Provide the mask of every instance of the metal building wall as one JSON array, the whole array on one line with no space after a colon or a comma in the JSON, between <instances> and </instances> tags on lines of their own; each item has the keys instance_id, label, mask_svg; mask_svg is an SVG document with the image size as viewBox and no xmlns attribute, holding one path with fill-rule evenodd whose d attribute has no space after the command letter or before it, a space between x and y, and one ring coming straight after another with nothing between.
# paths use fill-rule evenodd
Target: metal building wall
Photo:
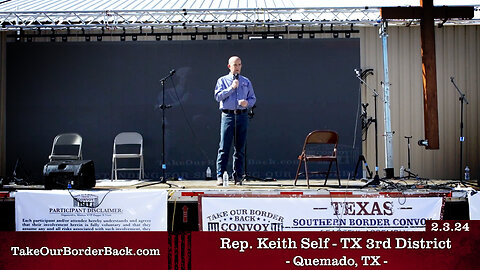
<instances>
[{"instance_id":1,"label":"metal building wall","mask_svg":"<svg viewBox=\"0 0 480 270\"><path fill-rule=\"evenodd\" d=\"M466 94L469 104L464 106L464 137L462 175L465 164L471 168L471 179L478 179L480 166L479 119L480 86L477 81L480 76L480 26L476 25L466 26L445 26L441 28L435 28L438 94L438 110L440 150L427 150L417 144L419 139L424 139L421 53L420 44L420 26L400 27L388 27L389 74L391 85L391 116L392 130L396 132L393 137L395 175L398 176L400 166L407 166L407 140L404 136L414 136L411 140L411 169L421 177L433 179L457 179L461 176L459 171L460 163L460 106L459 95L449 78L453 76L458 87ZM361 64L363 69L374 68L374 76L367 76L367 83L381 94L378 100L378 131L380 176L382 176L385 165L383 106L383 89L381 85L383 77L382 45L379 36L379 27L366 27L361 29ZM367 139L363 144L363 152L369 164L373 169L375 162L374 125L368 129ZM371 91L362 87L362 102L369 102L368 115L373 116L374 101Z\"/></svg>"}]
</instances>

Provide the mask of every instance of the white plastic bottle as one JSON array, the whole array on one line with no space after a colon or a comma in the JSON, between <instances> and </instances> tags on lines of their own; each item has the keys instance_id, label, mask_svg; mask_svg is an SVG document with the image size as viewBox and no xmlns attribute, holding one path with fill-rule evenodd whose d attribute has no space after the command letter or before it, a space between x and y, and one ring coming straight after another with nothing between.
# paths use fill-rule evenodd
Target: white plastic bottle
<instances>
[{"instance_id":1,"label":"white plastic bottle","mask_svg":"<svg viewBox=\"0 0 480 270\"><path fill-rule=\"evenodd\" d=\"M465 169L465 180L470 180L470 170L468 166L466 166Z\"/></svg>"},{"instance_id":2,"label":"white plastic bottle","mask_svg":"<svg viewBox=\"0 0 480 270\"><path fill-rule=\"evenodd\" d=\"M405 176L405 172L404 174L405 171L404 166L401 166L400 169L400 178L404 178Z\"/></svg>"},{"instance_id":3,"label":"white plastic bottle","mask_svg":"<svg viewBox=\"0 0 480 270\"><path fill-rule=\"evenodd\" d=\"M229 177L227 171L225 171L223 175L223 185L224 187L228 187L229 183Z\"/></svg>"},{"instance_id":4,"label":"white plastic bottle","mask_svg":"<svg viewBox=\"0 0 480 270\"><path fill-rule=\"evenodd\" d=\"M206 180L211 180L212 178L211 170L210 167L207 167L206 172Z\"/></svg>"}]
</instances>

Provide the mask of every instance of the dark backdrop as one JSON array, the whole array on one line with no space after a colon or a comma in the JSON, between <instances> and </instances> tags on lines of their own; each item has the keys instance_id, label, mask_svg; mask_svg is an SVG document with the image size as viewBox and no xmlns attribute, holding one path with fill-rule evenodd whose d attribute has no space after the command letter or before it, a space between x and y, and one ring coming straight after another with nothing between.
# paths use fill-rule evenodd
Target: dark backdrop
<instances>
[{"instance_id":1,"label":"dark backdrop","mask_svg":"<svg viewBox=\"0 0 480 270\"><path fill-rule=\"evenodd\" d=\"M188 179L203 179L208 165L214 173L219 136L220 113L213 97L215 83L218 77L227 73L227 60L232 55L240 55L243 65L242 74L252 81L257 98L257 107L248 133L248 170L250 174L261 177L294 178L299 155L306 135L314 129L330 129L340 133L340 165L342 177L346 178L352 172L361 147L360 129L355 127L359 99L358 84L353 69L359 67L359 39L301 39L297 40L251 40L130 42L9 43L7 49L7 162L8 174L12 172L17 159L21 159L21 166L35 178L41 178L43 166L47 163L53 139L58 133L77 132L83 136L83 157L94 161L97 178L110 178L112 148L115 135L123 131L137 131L144 136L146 178L156 179L161 176L161 127L162 111L155 108L163 102L160 80L174 67L177 71L172 80L166 80L165 103L174 106L166 111L166 146L167 176L182 177ZM355 130L357 132L355 148L353 146ZM130 173L126 177L135 177Z\"/></svg>"}]
</instances>

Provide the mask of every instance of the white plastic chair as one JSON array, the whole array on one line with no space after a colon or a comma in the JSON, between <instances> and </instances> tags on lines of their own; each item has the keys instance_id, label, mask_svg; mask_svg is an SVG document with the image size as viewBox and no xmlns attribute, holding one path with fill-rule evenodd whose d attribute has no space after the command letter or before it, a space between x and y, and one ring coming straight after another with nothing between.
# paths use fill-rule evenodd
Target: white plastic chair
<instances>
[{"instance_id":1,"label":"white plastic chair","mask_svg":"<svg viewBox=\"0 0 480 270\"><path fill-rule=\"evenodd\" d=\"M58 160L82 160L82 138L79 134L75 133L63 133L65 134L60 134L55 137L53 143L51 153L49 156L49 161ZM78 147L78 152L72 150L75 146ZM70 153L59 153L64 151Z\"/></svg>"},{"instance_id":2,"label":"white plastic chair","mask_svg":"<svg viewBox=\"0 0 480 270\"><path fill-rule=\"evenodd\" d=\"M111 180L118 180L117 171L139 171L139 180L142 180L144 177L144 167L143 144L143 139L142 135L136 132L122 132L117 135L114 140L113 148L112 163L112 171ZM139 168L118 168L117 161L119 159L139 159ZM139 152L135 153L118 153L117 145L139 145Z\"/></svg>"}]
</instances>

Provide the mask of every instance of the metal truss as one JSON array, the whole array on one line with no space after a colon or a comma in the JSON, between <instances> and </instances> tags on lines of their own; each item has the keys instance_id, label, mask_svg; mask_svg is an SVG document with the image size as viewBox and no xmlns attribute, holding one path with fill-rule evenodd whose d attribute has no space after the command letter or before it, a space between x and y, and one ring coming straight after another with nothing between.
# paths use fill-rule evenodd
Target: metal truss
<instances>
[{"instance_id":1,"label":"metal truss","mask_svg":"<svg viewBox=\"0 0 480 270\"><path fill-rule=\"evenodd\" d=\"M130 28L153 27L157 28L188 27L227 27L250 26L306 26L323 24L358 25L377 25L381 22L380 8L281 8L267 9L254 8L250 9L187 9L165 10L116 10L94 11L37 11L33 12L25 11L0 12L0 30L25 30L79 28L85 29L100 28ZM460 24L476 24L480 23L478 19L479 7L477 6L475 10L477 20L461 21ZM392 23L404 24L413 22L400 21Z\"/></svg>"},{"instance_id":2,"label":"metal truss","mask_svg":"<svg viewBox=\"0 0 480 270\"><path fill-rule=\"evenodd\" d=\"M228 9L168 10L116 10L94 11L77 11L63 12L57 11L45 12L0 12L0 18L1 30L24 30L48 28L52 29L59 28L113 28L132 27L136 28L145 26L159 28L184 27L213 27L258 26L265 26L316 25L325 23L332 24L369 24L376 23L380 18L380 13L378 8L367 9L363 8L308 8L304 9L292 8L280 8L276 9Z\"/></svg>"}]
</instances>

